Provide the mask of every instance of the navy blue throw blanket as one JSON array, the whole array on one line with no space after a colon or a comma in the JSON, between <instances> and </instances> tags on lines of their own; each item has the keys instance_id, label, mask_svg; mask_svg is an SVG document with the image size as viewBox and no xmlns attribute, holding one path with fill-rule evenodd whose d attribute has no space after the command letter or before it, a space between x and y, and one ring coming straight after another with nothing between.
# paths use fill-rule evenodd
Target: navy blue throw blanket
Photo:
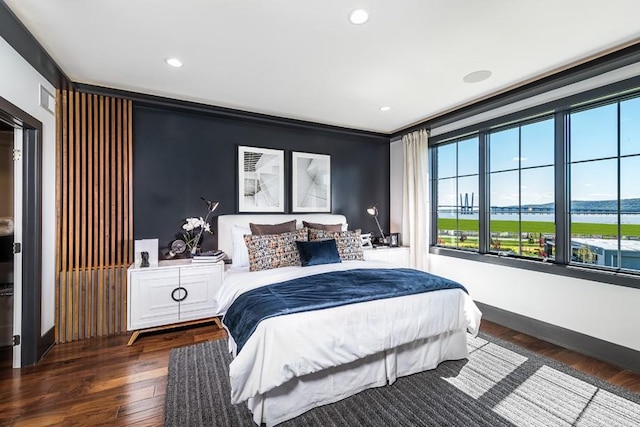
<instances>
[{"instance_id":1,"label":"navy blue throw blanket","mask_svg":"<svg viewBox=\"0 0 640 427\"><path fill-rule=\"evenodd\" d=\"M223 319L237 345L238 354L261 320L281 315L323 309L374 300L396 297L446 289L460 289L467 292L463 286L456 282L418 270L403 268L391 269L357 269L324 273L294 279L250 290L239 296L229 308Z\"/></svg>"}]
</instances>

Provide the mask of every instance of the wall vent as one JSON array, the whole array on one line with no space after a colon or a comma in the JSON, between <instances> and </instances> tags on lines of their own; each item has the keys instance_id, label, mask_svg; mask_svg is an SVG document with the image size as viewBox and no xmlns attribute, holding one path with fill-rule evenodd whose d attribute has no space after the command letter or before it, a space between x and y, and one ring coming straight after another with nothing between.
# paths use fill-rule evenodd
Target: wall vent
<instances>
[{"instance_id":1,"label":"wall vent","mask_svg":"<svg viewBox=\"0 0 640 427\"><path fill-rule=\"evenodd\" d=\"M39 85L40 89L40 106L55 116L56 104L56 98L45 88L41 85Z\"/></svg>"}]
</instances>

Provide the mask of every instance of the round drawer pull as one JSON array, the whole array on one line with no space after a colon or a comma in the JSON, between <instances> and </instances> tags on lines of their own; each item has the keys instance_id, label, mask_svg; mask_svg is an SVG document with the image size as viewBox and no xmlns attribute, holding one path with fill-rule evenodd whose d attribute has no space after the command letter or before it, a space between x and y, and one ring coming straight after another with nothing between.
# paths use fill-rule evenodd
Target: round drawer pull
<instances>
[{"instance_id":1,"label":"round drawer pull","mask_svg":"<svg viewBox=\"0 0 640 427\"><path fill-rule=\"evenodd\" d=\"M188 294L187 290L184 288L179 286L172 291L171 296L172 299L177 302L181 302L187 298ZM180 298L181 292L182 290L184 293ZM178 298L176 298L176 292L178 292Z\"/></svg>"}]
</instances>

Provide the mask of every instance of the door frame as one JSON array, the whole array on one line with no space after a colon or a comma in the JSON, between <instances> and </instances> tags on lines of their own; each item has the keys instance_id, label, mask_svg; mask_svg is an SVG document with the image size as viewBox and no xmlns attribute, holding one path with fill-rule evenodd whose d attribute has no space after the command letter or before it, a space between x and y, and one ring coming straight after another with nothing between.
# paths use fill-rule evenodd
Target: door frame
<instances>
[{"instance_id":1,"label":"door frame","mask_svg":"<svg viewBox=\"0 0 640 427\"><path fill-rule=\"evenodd\" d=\"M22 242L22 222L23 216L22 204L23 174L21 153L24 144L23 137L23 131L22 127L13 127L13 145L14 159L13 163L14 215L14 242ZM22 266L22 253L14 253L13 285L14 283L13 316L13 336L22 335L22 268L15 268L15 266ZM14 344L13 349L13 360L12 364L13 368L20 368L22 365L22 344Z\"/></svg>"},{"instance_id":2,"label":"door frame","mask_svg":"<svg viewBox=\"0 0 640 427\"><path fill-rule=\"evenodd\" d=\"M21 311L21 367L35 365L50 346L41 330L42 280L42 123L0 96L0 119L13 127L22 129L22 242L22 261L21 266L13 266L21 269L22 282L21 291L22 296Z\"/></svg>"}]
</instances>

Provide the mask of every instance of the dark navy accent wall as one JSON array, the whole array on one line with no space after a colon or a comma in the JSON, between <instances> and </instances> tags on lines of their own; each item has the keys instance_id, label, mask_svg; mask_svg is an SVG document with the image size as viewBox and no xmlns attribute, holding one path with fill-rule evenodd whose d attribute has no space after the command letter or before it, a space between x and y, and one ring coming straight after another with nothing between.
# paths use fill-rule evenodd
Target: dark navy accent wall
<instances>
[{"instance_id":1,"label":"dark navy accent wall","mask_svg":"<svg viewBox=\"0 0 640 427\"><path fill-rule=\"evenodd\" d=\"M134 104L133 115L133 181L134 239L158 238L162 254L180 231L185 217L206 215L206 206L200 197L221 202L215 214L237 214L237 147L241 145L285 150L285 186L286 213L290 213L291 171L291 151L331 154L332 213L343 214L347 217L350 229L360 228L365 232L376 230L375 220L366 213L366 208L377 203L381 225L389 231L389 139L385 137L324 129L283 124L269 124L235 118L223 118L210 114L163 107ZM206 249L215 246L215 237L208 236L203 245Z\"/></svg>"}]
</instances>

